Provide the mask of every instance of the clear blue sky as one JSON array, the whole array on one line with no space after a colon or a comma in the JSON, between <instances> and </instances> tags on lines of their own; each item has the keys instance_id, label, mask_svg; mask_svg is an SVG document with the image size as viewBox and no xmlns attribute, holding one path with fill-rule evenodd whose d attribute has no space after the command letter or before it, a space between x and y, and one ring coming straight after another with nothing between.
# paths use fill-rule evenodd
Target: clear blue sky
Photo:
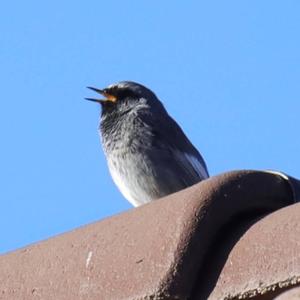
<instances>
[{"instance_id":1,"label":"clear blue sky","mask_svg":"<svg viewBox=\"0 0 300 300\"><path fill-rule=\"evenodd\" d=\"M1 98L0 123L1 137L0 160L1 203L0 220L0 252L5 252L132 208L115 187L109 175L97 132L99 107L82 99L92 95L85 87L89 85L101 87L120 80L133 80L144 84L152 89L164 103L171 115L176 119L205 158L211 175L235 169L277 169L300 178L300 148L299 129L300 99L300 1L76 1L4 1L0 13L0 60Z\"/></svg>"}]
</instances>

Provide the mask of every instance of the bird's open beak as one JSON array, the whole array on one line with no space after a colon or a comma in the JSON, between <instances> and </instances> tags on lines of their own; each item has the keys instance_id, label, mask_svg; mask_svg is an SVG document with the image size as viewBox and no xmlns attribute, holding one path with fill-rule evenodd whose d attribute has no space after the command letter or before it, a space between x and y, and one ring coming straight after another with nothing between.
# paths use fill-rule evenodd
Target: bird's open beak
<instances>
[{"instance_id":1,"label":"bird's open beak","mask_svg":"<svg viewBox=\"0 0 300 300\"><path fill-rule=\"evenodd\" d=\"M84 98L87 100L95 102L102 103L109 101L111 102L115 102L117 99L116 97L107 93L103 90L98 89L93 87L87 87L87 88L92 90L105 97L104 99L90 98Z\"/></svg>"}]
</instances>

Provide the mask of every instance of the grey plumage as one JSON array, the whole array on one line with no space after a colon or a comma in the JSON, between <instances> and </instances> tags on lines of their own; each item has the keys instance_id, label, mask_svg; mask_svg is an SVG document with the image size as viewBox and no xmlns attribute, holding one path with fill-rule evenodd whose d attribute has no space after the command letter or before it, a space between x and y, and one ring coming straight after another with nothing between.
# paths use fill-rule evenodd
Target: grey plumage
<instances>
[{"instance_id":1,"label":"grey plumage","mask_svg":"<svg viewBox=\"0 0 300 300\"><path fill-rule=\"evenodd\" d=\"M93 89L114 100L93 100L102 103L102 109L99 129L103 147L107 160L109 169L114 181L126 198L135 206L140 205L183 189L196 183L208 177L208 172L204 161L200 154L188 139L177 123L170 117L162 104L153 92L141 85L133 82L125 81L111 85L103 90Z\"/></svg>"}]
</instances>

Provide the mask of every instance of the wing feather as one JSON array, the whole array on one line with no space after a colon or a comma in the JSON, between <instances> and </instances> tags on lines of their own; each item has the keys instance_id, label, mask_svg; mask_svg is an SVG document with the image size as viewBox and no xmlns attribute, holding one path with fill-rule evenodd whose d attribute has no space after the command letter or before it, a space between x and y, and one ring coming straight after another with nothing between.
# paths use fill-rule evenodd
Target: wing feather
<instances>
[{"instance_id":1,"label":"wing feather","mask_svg":"<svg viewBox=\"0 0 300 300\"><path fill-rule=\"evenodd\" d=\"M205 162L201 155L188 139L180 127L167 113L168 112L158 114L154 113L149 116L149 111L148 110L144 116L141 113L143 123L151 130L151 147L147 150L149 156L151 156L151 161L155 163L156 167L157 177L164 178L166 186L173 185L182 188L189 186L209 177L209 176Z\"/></svg>"}]
</instances>

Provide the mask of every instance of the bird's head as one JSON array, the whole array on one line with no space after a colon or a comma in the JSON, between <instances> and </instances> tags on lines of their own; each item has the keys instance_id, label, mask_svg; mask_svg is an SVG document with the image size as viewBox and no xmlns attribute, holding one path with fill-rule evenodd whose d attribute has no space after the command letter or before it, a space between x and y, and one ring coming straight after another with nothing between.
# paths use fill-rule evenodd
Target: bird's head
<instances>
[{"instance_id":1,"label":"bird's head","mask_svg":"<svg viewBox=\"0 0 300 300\"><path fill-rule=\"evenodd\" d=\"M146 104L150 106L161 106L160 102L156 96L151 90L140 84L130 81L123 81L110 85L104 89L100 89L92 87L87 87L101 95L104 97L102 99L94 98L86 98L86 100L97 102L101 104L102 108L102 112L106 112L119 110L129 110L141 104Z\"/></svg>"}]
</instances>

